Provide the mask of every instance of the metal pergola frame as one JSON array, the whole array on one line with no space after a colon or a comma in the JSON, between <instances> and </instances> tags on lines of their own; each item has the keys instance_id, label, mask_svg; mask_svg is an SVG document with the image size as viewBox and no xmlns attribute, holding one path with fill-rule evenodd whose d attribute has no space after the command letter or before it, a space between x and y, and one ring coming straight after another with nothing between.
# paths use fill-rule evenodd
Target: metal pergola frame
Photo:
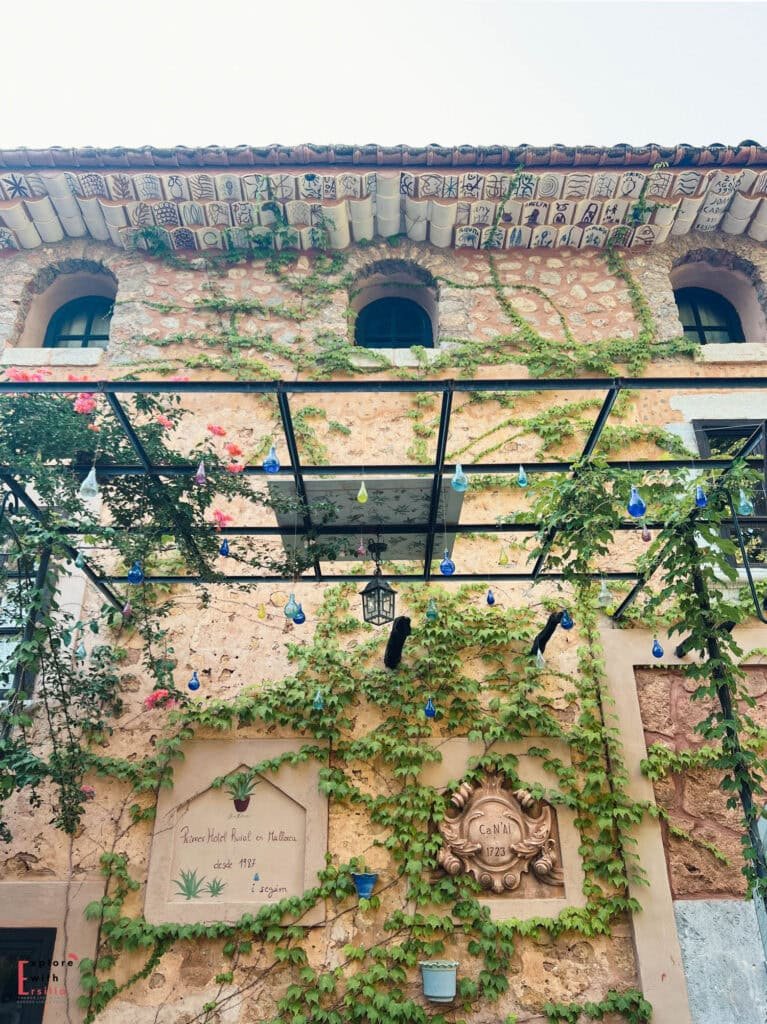
<instances>
[{"instance_id":1,"label":"metal pergola frame","mask_svg":"<svg viewBox=\"0 0 767 1024\"><path fill-rule=\"evenodd\" d=\"M578 472L594 453L619 395L626 391L726 391L763 390L767 400L767 377L710 378L616 378L595 378L390 381L196 381L0 382L0 394L77 394L84 390L104 396L137 459L133 464L98 466L101 479L135 474L156 480L193 474L196 467L190 463L163 465L152 462L119 396L142 394L275 396L283 432L278 448L287 452L290 462L282 467L280 476L291 476L299 501L306 508L297 527L237 525L220 528L220 536L245 536L317 538L326 535L358 535L362 532L425 535L422 572L383 574L391 582L430 582L436 536L445 528L438 516L442 489L456 465L446 460L454 395L478 393L600 392L603 401L580 454L570 461L524 462L527 474ZM290 395L357 394L426 394L442 396L434 462L423 464L308 465L301 462L291 411ZM368 478L377 476L418 476L431 478L428 518L424 523L379 523L361 527L359 523L313 524L305 480L312 477ZM767 425L762 421L738 453L729 458L682 458L607 461L607 467L640 474L650 470L720 469L717 487L723 487L736 461L764 469L764 458L749 458L766 436ZM441 582L527 582L564 579L564 573L545 570L546 557L556 538L554 530L545 537L543 549L530 571L461 573L439 578ZM290 576L265 574L199 574L146 576L147 583L178 584L249 584L287 582ZM449 523L450 533L538 533L541 522ZM613 614L618 619L654 573L653 567L643 574L636 571L594 572L590 579L633 580L635 585ZM45 514L18 479L14 466L0 466L0 480L34 518ZM127 582L127 577L102 574L86 561L83 570L89 579L116 608L123 604L110 585ZM325 573L319 558L314 558L313 575L300 576L300 582L366 582L374 577L369 573ZM766 623L755 587L737 514L731 503L732 516L723 522L735 528L758 617ZM466 474L516 474L518 462L464 464ZM192 534L183 537L201 569L206 567ZM245 476L267 476L261 465L245 467ZM616 523L616 530L637 530L636 520ZM767 517L749 517L749 525L767 526ZM662 530L665 523L647 520L648 528ZM80 466L63 464L62 468L80 472ZM74 558L79 552L73 543L68 552ZM693 508L689 516L694 519L700 511Z\"/></svg>"}]
</instances>

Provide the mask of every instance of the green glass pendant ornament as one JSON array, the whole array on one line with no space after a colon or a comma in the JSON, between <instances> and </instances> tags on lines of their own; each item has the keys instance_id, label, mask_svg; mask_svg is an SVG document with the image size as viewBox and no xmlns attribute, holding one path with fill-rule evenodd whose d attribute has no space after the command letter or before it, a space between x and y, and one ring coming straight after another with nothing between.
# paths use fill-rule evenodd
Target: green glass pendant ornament
<instances>
[{"instance_id":1,"label":"green glass pendant ornament","mask_svg":"<svg viewBox=\"0 0 767 1024\"><path fill-rule=\"evenodd\" d=\"M436 621L439 616L437 605L434 598L429 598L425 614L426 621L432 622Z\"/></svg>"},{"instance_id":2,"label":"green glass pendant ornament","mask_svg":"<svg viewBox=\"0 0 767 1024\"><path fill-rule=\"evenodd\" d=\"M85 560L83 554L79 551L74 563L76 567L80 569L84 568L85 564Z\"/></svg>"},{"instance_id":3,"label":"green glass pendant ornament","mask_svg":"<svg viewBox=\"0 0 767 1024\"><path fill-rule=\"evenodd\" d=\"M293 593L290 593L288 602L286 604L283 609L285 617L289 619L294 620L296 614L298 613L299 607L298 603L295 601L295 597Z\"/></svg>"},{"instance_id":4,"label":"green glass pendant ornament","mask_svg":"<svg viewBox=\"0 0 767 1024\"><path fill-rule=\"evenodd\" d=\"M520 465L517 477L517 482L520 487L526 487L528 484L528 477L524 468L522 465Z\"/></svg>"},{"instance_id":5,"label":"green glass pendant ornament","mask_svg":"<svg viewBox=\"0 0 767 1024\"><path fill-rule=\"evenodd\" d=\"M601 582L600 590L597 599L600 606L604 608L610 606L613 602L613 596L604 578Z\"/></svg>"},{"instance_id":6,"label":"green glass pendant ornament","mask_svg":"<svg viewBox=\"0 0 767 1024\"><path fill-rule=\"evenodd\" d=\"M324 710L325 704L324 697L322 692L319 688L315 693L312 705L313 710L317 712Z\"/></svg>"},{"instance_id":7,"label":"green glass pendant ornament","mask_svg":"<svg viewBox=\"0 0 767 1024\"><path fill-rule=\"evenodd\" d=\"M87 657L87 652L83 641L81 639L75 651L75 658L78 660L83 660Z\"/></svg>"}]
</instances>

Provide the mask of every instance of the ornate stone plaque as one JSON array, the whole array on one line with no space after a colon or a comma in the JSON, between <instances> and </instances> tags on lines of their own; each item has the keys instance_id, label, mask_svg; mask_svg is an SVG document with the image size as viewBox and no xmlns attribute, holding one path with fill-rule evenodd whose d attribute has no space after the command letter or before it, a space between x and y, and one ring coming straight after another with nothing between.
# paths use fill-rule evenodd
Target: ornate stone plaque
<instances>
[{"instance_id":1,"label":"ornate stone plaque","mask_svg":"<svg viewBox=\"0 0 767 1024\"><path fill-rule=\"evenodd\" d=\"M463 783L450 799L456 810L438 826L444 841L438 855L438 863L451 875L466 873L472 875L482 887L498 894L513 892L519 889L525 874L531 873L534 879L548 886L562 887L564 882L554 808L544 802L536 800L527 790L507 790L501 775L491 774L480 784Z\"/></svg>"}]
</instances>

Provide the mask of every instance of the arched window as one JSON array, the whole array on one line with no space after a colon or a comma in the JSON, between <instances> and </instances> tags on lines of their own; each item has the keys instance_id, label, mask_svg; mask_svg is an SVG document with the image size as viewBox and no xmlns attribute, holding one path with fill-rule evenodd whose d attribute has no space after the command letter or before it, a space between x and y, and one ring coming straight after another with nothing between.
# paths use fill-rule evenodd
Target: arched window
<instances>
[{"instance_id":1,"label":"arched window","mask_svg":"<svg viewBox=\"0 0 767 1024\"><path fill-rule=\"evenodd\" d=\"M391 297L374 300L362 308L357 317L355 328L355 341L357 345L369 348L408 348L412 346L421 346L430 348L434 346L431 320L427 312L413 300L399 297Z\"/></svg>"},{"instance_id":2,"label":"arched window","mask_svg":"<svg viewBox=\"0 0 767 1024\"><path fill-rule=\"evenodd\" d=\"M703 288L688 287L675 290L674 295L685 335L693 336L702 344L740 342L745 340L740 318L734 306L725 298L716 292Z\"/></svg>"},{"instance_id":3,"label":"arched window","mask_svg":"<svg viewBox=\"0 0 767 1024\"><path fill-rule=\"evenodd\" d=\"M113 300L99 296L87 296L69 301L56 311L49 322L44 343L44 347L67 348L106 348L109 340L109 329L113 308Z\"/></svg>"}]
</instances>

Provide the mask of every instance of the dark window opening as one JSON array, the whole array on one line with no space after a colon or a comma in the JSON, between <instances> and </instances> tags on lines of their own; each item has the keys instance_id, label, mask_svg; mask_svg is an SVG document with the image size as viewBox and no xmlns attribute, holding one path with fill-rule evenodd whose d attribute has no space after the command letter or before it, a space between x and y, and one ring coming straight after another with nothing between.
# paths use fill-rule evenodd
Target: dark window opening
<instances>
[{"instance_id":1,"label":"dark window opening","mask_svg":"<svg viewBox=\"0 0 767 1024\"><path fill-rule=\"evenodd\" d=\"M113 311L113 300L97 296L89 296L70 301L60 308L52 317L46 333L44 347L71 348L106 348L108 343L110 322Z\"/></svg>"},{"instance_id":2,"label":"dark window opening","mask_svg":"<svg viewBox=\"0 0 767 1024\"><path fill-rule=\"evenodd\" d=\"M674 292L674 294L685 336L694 336L701 344L714 343L736 343L745 341L741 323L738 313L729 301L717 293L704 288L682 288Z\"/></svg>"},{"instance_id":3,"label":"dark window opening","mask_svg":"<svg viewBox=\"0 0 767 1024\"><path fill-rule=\"evenodd\" d=\"M375 300L364 307L357 316L355 330L355 341L357 345L369 348L407 348L414 346L433 347L433 335L430 317L420 305L409 299L395 297Z\"/></svg>"},{"instance_id":4,"label":"dark window opening","mask_svg":"<svg viewBox=\"0 0 767 1024\"><path fill-rule=\"evenodd\" d=\"M720 421L695 421L693 425L696 433L700 456L706 458L727 457L737 453L760 425L765 426L761 420ZM748 519L739 517L741 529L749 562L760 565L767 565L767 526L748 526ZM761 441L750 457L763 457L762 481L755 486L749 497L754 507L754 516L767 517L767 455L765 447L765 433L763 429ZM734 526L723 526L721 535L732 539L737 546L737 537ZM735 559L730 559L733 564L741 564L739 547ZM736 507L738 495L734 493Z\"/></svg>"},{"instance_id":5,"label":"dark window opening","mask_svg":"<svg viewBox=\"0 0 767 1024\"><path fill-rule=\"evenodd\" d=\"M56 928L0 928L0 1022L11 1024L42 1024L48 987L57 991L63 988L63 968L53 965ZM65 997L59 996L59 1001L63 1002Z\"/></svg>"}]
</instances>

